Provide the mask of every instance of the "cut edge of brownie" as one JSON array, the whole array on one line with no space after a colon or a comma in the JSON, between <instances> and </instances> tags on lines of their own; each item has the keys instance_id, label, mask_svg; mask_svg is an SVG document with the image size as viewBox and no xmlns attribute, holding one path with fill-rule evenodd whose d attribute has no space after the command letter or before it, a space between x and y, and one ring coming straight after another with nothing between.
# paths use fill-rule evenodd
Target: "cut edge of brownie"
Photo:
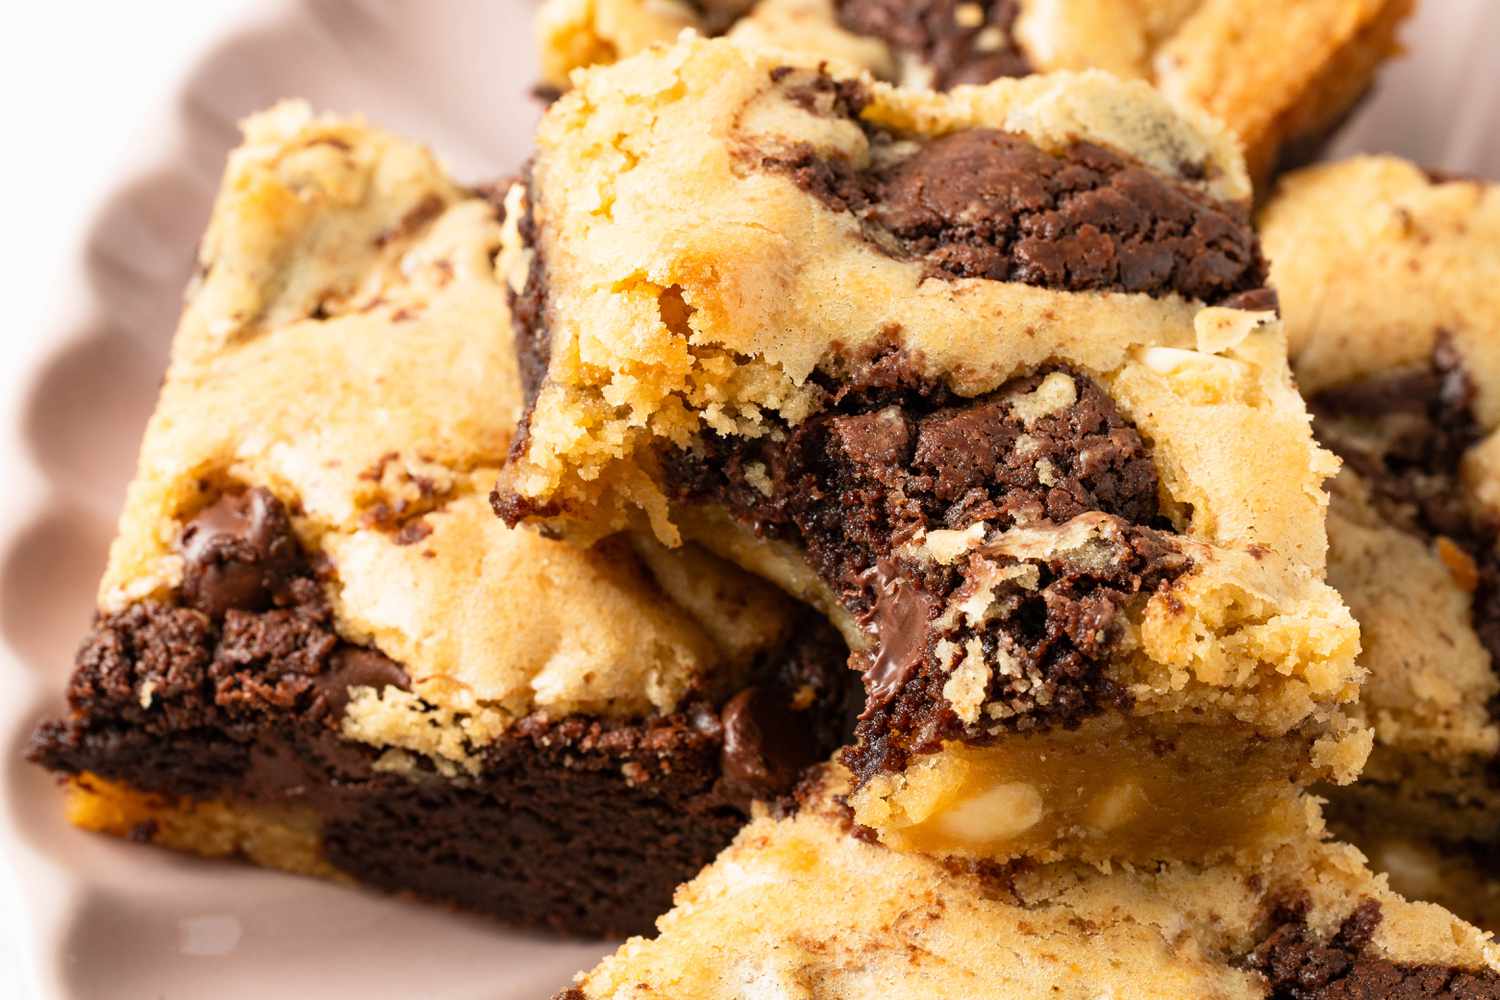
<instances>
[{"instance_id":1,"label":"cut edge of brownie","mask_svg":"<svg viewBox=\"0 0 1500 1000\"><path fill-rule=\"evenodd\" d=\"M322 856L333 868L367 885L444 901L520 924L582 935L643 933L670 904L673 889L716 854L748 818L752 799L794 809L793 789L804 768L830 756L847 731L856 689L843 665L845 649L830 628L809 613L752 667L749 685L718 703L693 693L671 714L625 719L534 713L518 720L492 745L468 747L477 766L472 773L441 773L428 758L397 751L399 768L383 750L339 736L349 686L409 688L405 670L381 653L340 640L316 568L296 543L285 508L266 490L228 492L197 514L184 529L185 575L171 602L143 601L98 618L77 659L65 717L40 723L29 744L28 758L64 776L91 774L173 802L220 801L307 807L320 818Z\"/></svg>"},{"instance_id":2,"label":"cut edge of brownie","mask_svg":"<svg viewBox=\"0 0 1500 1000\"><path fill-rule=\"evenodd\" d=\"M1159 508L1157 474L1146 443L1093 380L1063 365L1050 365L976 398L960 398L921 374L921 364L890 345L851 360L846 370L818 372L828 403L813 417L754 439L703 433L690 449L669 449L659 455L668 496L676 504L719 506L759 535L792 542L873 643L853 661L864 673L867 707L842 758L861 785L878 773L903 770L913 756L934 751L950 739L981 745L1012 732L1076 726L1109 707L1128 707L1129 694L1107 677L1111 654L1122 635L1123 610L1187 572L1191 562L1175 542L1175 528ZM977 527L983 532L1014 529L1077 534L1087 558L1071 558L1070 551L1015 556L979 547L945 563L920 551L929 534L959 537ZM956 657L975 651L988 663L1015 668L990 670L977 704L960 710L950 695ZM982 623L957 621L952 609L982 597L989 608Z\"/></svg>"}]
</instances>

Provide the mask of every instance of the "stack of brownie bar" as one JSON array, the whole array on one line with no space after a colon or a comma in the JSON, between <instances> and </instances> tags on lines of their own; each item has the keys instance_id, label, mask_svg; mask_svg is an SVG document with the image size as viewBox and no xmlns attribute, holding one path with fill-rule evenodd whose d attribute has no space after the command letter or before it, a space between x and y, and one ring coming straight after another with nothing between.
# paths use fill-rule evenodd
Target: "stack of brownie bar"
<instances>
[{"instance_id":1,"label":"stack of brownie bar","mask_svg":"<svg viewBox=\"0 0 1500 1000\"><path fill-rule=\"evenodd\" d=\"M1267 179L1276 162L1307 153L1367 86L1410 2L1317 0L1270 5L1295 29L1278 60L1261 58L1269 12L1239 2L787 0L715 3L548 0L538 17L546 83L556 91L523 176L479 189L461 187L419 146L291 102L252 118L228 168L63 716L36 730L31 757L63 776L74 823L175 848L396 890L564 933L637 936L562 995L575 998L864 997L1500 998L1500 878L1490 880L1500 831L1498 460L1500 356L1485 339L1500 317L1500 192L1376 158Z\"/></svg>"}]
</instances>

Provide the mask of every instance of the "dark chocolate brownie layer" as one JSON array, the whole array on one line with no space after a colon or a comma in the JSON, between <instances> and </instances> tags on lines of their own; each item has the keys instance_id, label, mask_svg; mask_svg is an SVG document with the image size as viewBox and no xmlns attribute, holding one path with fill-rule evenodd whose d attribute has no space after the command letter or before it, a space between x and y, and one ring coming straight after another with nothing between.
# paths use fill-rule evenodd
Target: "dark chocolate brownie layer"
<instances>
[{"instance_id":1,"label":"dark chocolate brownie layer","mask_svg":"<svg viewBox=\"0 0 1500 1000\"><path fill-rule=\"evenodd\" d=\"M1500 1000L1500 975L1488 970L1464 970L1439 966L1396 963L1364 954L1382 917L1379 903L1369 899L1354 909L1332 938L1322 942L1306 925L1307 903L1296 899L1274 908L1269 933L1247 958L1245 965L1267 978L1267 1000Z\"/></svg>"},{"instance_id":2,"label":"dark chocolate brownie layer","mask_svg":"<svg viewBox=\"0 0 1500 1000\"><path fill-rule=\"evenodd\" d=\"M1336 453L1364 480L1380 513L1396 527L1429 539L1446 538L1471 565L1473 629L1495 664L1500 664L1500 534L1495 523L1467 503L1459 472L1464 454L1484 436L1473 412L1475 388L1449 338L1440 335L1427 367L1329 389L1308 400L1320 441Z\"/></svg>"},{"instance_id":3,"label":"dark chocolate brownie layer","mask_svg":"<svg viewBox=\"0 0 1500 1000\"><path fill-rule=\"evenodd\" d=\"M1110 150L1079 141L1058 153L1045 152L1024 136L985 128L963 130L921 143L913 153L894 154L894 137L862 122L876 151L872 166L863 169L805 148L747 152L761 168L781 171L830 208L857 216L869 241L894 256L923 261L935 277L998 279L1065 291L1107 291L1184 296L1217 305L1264 286L1267 270L1245 206L1220 203ZM799 103L822 114L857 119L865 101L859 89L820 73L782 68L772 78ZM1185 180L1201 175L1201 168L1187 163L1178 169Z\"/></svg>"},{"instance_id":4,"label":"dark chocolate brownie layer","mask_svg":"<svg viewBox=\"0 0 1500 1000\"><path fill-rule=\"evenodd\" d=\"M924 0L836 0L838 22L849 31L883 40L902 57L917 59L933 73L932 85L940 90L963 84L982 84L1004 77L1024 77L1034 70L1011 33L1021 5L1015 0Z\"/></svg>"},{"instance_id":5,"label":"dark chocolate brownie layer","mask_svg":"<svg viewBox=\"0 0 1500 1000\"><path fill-rule=\"evenodd\" d=\"M411 777L373 769L378 750L339 738L337 728L350 685L409 685L404 670L383 655L339 640L321 585L294 540L284 508L264 490L230 494L196 517L184 534L185 576L177 604L143 602L99 619L78 657L66 718L42 724L31 739L30 758L62 774L92 773L164 797L299 804L320 814L325 859L364 883L442 900L519 923L590 935L643 933L670 904L672 889L714 856L745 821L751 798L775 799L790 791L804 767L831 754L848 728L843 647L823 624L808 620L785 649L757 666L755 684L718 706L691 697L679 713L639 720L533 716L520 720L495 744L477 749L478 773L458 778L441 777L419 759Z\"/></svg>"},{"instance_id":6,"label":"dark chocolate brownie layer","mask_svg":"<svg viewBox=\"0 0 1500 1000\"><path fill-rule=\"evenodd\" d=\"M1170 582L1188 566L1157 507L1157 476L1146 445L1101 389L1086 377L1058 368L1076 387L1075 401L1026 425L1009 400L1036 389L1050 373L1037 372L978 399L962 399L921 378L902 352L889 350L825 378L829 407L812 419L758 439L705 437L697 449L663 455L667 486L677 501L722 506L763 534L793 540L844 604L871 632L876 646L863 664L869 702L845 761L862 781L879 770L903 768L909 757L954 737L982 743L1004 731L1074 724L1127 696L1103 676L1109 653L1119 634L1117 614L1130 598ZM1091 559L1028 558L1035 584L981 582L993 567L1020 565L1008 555L974 555L947 566L902 554L902 546L929 530L962 529L982 520L990 528L1059 525L1090 512L1104 516L1108 539ZM1014 672L994 671L983 703L996 709L972 724L961 721L941 693L950 673L935 657L935 643L946 635L961 645L976 638L990 662L1013 661ZM933 621L985 584L994 587L998 600L984 625L944 634Z\"/></svg>"}]
</instances>

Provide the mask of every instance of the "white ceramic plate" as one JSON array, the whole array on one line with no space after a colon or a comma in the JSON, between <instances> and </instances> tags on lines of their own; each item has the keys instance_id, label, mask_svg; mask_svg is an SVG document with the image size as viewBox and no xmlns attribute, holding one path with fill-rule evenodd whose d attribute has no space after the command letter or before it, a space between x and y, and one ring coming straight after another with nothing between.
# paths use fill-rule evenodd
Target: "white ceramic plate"
<instances>
[{"instance_id":1,"label":"white ceramic plate","mask_svg":"<svg viewBox=\"0 0 1500 1000\"><path fill-rule=\"evenodd\" d=\"M136 169L100 201L71 272L73 298L37 350L20 351L25 369L6 372L16 424L2 429L8 475L23 485L15 512L0 520L0 628L6 698L0 698L0 848L10 862L25 919L6 935L31 986L45 998L264 997L458 998L547 997L608 946L550 942L432 908L230 864L207 863L83 834L64 825L51 779L19 759L27 732L39 717L57 709L74 648L91 614L94 590L142 426L154 402L180 295L237 118L284 96L304 96L320 107L353 112L434 146L460 178L478 181L503 175L523 162L536 107L525 95L534 78L528 0L394 2L309 0L262 6L218 29L193 68L160 95L161 124L140 137ZM1414 55L1388 68L1375 95L1340 139L1334 152L1389 150L1450 170L1500 177L1500 88L1490 56L1500 49L1500 13L1490 0L1431 0L1407 34Z\"/></svg>"}]
</instances>

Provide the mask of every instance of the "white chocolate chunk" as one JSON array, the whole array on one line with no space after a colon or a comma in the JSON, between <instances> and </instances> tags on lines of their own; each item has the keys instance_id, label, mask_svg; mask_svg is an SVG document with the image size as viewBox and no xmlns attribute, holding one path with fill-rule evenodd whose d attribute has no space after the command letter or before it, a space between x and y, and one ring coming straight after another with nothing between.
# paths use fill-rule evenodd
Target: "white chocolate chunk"
<instances>
[{"instance_id":1,"label":"white chocolate chunk","mask_svg":"<svg viewBox=\"0 0 1500 1000\"><path fill-rule=\"evenodd\" d=\"M1053 372L1048 374L1034 390L1011 399L1012 410L1029 430L1037 420L1061 411L1075 404L1078 398L1077 386L1073 379L1063 372Z\"/></svg>"},{"instance_id":2,"label":"white chocolate chunk","mask_svg":"<svg viewBox=\"0 0 1500 1000\"><path fill-rule=\"evenodd\" d=\"M1041 795L1033 785L1020 782L998 784L953 806L937 817L932 823L941 833L952 838L977 843L991 842L1019 835L1039 823L1045 811Z\"/></svg>"}]
</instances>

